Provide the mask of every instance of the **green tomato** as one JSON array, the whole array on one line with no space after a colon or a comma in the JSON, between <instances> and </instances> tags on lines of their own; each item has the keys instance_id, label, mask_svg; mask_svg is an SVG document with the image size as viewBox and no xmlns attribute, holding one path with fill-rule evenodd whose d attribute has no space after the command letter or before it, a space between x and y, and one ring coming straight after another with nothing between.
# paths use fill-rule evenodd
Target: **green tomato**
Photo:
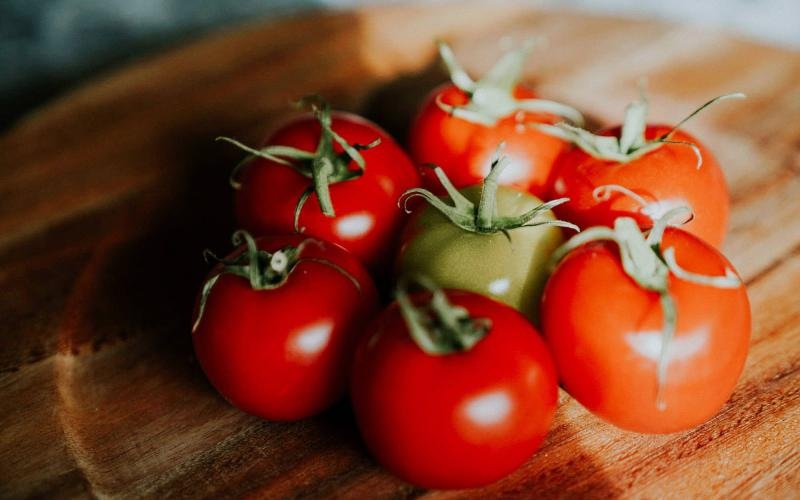
<instances>
[{"instance_id":1,"label":"green tomato","mask_svg":"<svg viewBox=\"0 0 800 500\"><path fill-rule=\"evenodd\" d=\"M560 227L545 225L515 228L506 232L476 233L459 228L433 207L426 204L410 220L404 235L397 263L398 275L422 275L430 277L439 287L472 291L489 297L514 307L536 323L540 299L548 273L547 265L551 255L564 241ZM542 204L541 200L529 194L502 186L496 191L497 216L518 216ZM481 194L481 186L477 185L460 190L465 197L477 205ZM545 211L535 221L556 219L551 211Z\"/></svg>"}]
</instances>

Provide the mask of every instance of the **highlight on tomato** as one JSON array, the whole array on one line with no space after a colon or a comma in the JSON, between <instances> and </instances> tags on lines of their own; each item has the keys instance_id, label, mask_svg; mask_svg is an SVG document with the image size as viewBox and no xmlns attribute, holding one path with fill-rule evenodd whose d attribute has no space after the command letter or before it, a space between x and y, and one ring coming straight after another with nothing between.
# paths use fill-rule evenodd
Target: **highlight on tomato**
<instances>
[{"instance_id":1,"label":"highlight on tomato","mask_svg":"<svg viewBox=\"0 0 800 500\"><path fill-rule=\"evenodd\" d=\"M499 179L499 183L542 197L546 194L546 182L556 158L569 145L564 141L530 126L534 123L553 124L563 117L579 125L583 123L583 116L576 110L564 104L538 98L533 90L520 83L524 62L534 43L529 42L505 54L482 79L475 81L463 69L449 46L440 40L438 44L441 57L449 72L451 81L433 90L423 103L410 129L409 147L412 158L419 166L429 163L439 165L458 189L479 183L489 172L495 146L503 140L507 145L506 151L509 157L509 166ZM438 194L443 194L437 180L422 169L423 179L427 188Z\"/></svg>"},{"instance_id":2,"label":"highlight on tomato","mask_svg":"<svg viewBox=\"0 0 800 500\"><path fill-rule=\"evenodd\" d=\"M356 338L378 307L376 290L368 273L354 256L336 245L302 235L270 236L254 240L247 232L237 231L232 241L239 246L227 258L219 259L208 253L217 263L204 284L198 298L192 337L196 356L208 379L224 398L242 411L270 420L297 420L313 415L327 408L343 395Z\"/></svg>"},{"instance_id":3,"label":"highlight on tomato","mask_svg":"<svg viewBox=\"0 0 800 500\"><path fill-rule=\"evenodd\" d=\"M230 182L235 189L235 212L239 226L257 235L298 232L338 244L350 251L374 272L383 268L390 257L406 216L397 206L397 199L404 191L420 185L418 172L400 146L380 127L357 115L331 111L329 105L317 96L307 96L299 104L312 107L312 112L284 124L267 139L261 148L254 149L228 138L221 138L247 151L249 155L233 171Z\"/></svg>"},{"instance_id":4,"label":"highlight on tomato","mask_svg":"<svg viewBox=\"0 0 800 500\"><path fill-rule=\"evenodd\" d=\"M688 206L695 217L684 223L684 229L718 248L722 245L725 236L729 211L729 195L722 169L710 151L693 136L680 129L686 122L704 109L721 100L745 97L742 93L726 94L708 101L674 126L646 123L648 104L643 89L639 100L630 104L626 109L623 124L594 134L566 123L534 125L538 129L575 145L561 156L554 167L549 182L548 197L570 197L570 202L559 207L555 214L584 228L600 225L612 227L617 217L624 216L635 219L643 230L652 227L654 221L674 207Z\"/></svg>"},{"instance_id":5,"label":"highlight on tomato","mask_svg":"<svg viewBox=\"0 0 800 500\"><path fill-rule=\"evenodd\" d=\"M368 447L381 464L401 478L423 488L471 488L491 483L512 472L528 459L541 444L553 419L557 401L557 376L545 344L531 324L518 312L503 304L470 292L438 289L430 280L419 278L419 282L429 291L408 296L403 282L398 285L397 300L378 316L358 342L351 380L351 398L361 434Z\"/></svg>"},{"instance_id":6,"label":"highlight on tomato","mask_svg":"<svg viewBox=\"0 0 800 500\"><path fill-rule=\"evenodd\" d=\"M480 185L457 190L443 169L435 166L434 171L448 195L452 205L425 189L413 189L406 192L401 200L404 204L418 196L429 204L416 208L404 232L396 266L397 275L426 275L442 287L472 291L490 297L513 307L532 319L537 318L539 298L547 276L547 263L551 255L563 241L561 227L577 229L573 224L555 219L550 210L568 200L558 199L544 203L532 195L499 185L498 179L510 162L509 157L501 155L502 145L497 150L489 174Z\"/></svg>"},{"instance_id":7,"label":"highlight on tomato","mask_svg":"<svg viewBox=\"0 0 800 500\"><path fill-rule=\"evenodd\" d=\"M643 233L633 218L623 217L616 219L614 228L600 227L589 228L569 240L552 258L559 263L547 284L542 301L542 329L555 360L563 387L586 408L618 427L644 433L667 433L690 429L712 418L730 397L745 363L750 337L750 310L746 289L730 264L718 250L687 231L667 225L671 218L682 216L688 209L682 207L671 210L658 220L650 231Z\"/></svg>"}]
</instances>

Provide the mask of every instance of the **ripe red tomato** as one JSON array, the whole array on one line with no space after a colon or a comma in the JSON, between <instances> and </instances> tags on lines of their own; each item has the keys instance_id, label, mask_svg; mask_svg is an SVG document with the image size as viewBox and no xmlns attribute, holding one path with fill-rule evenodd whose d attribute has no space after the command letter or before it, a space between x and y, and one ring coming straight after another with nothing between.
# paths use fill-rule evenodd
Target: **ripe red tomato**
<instances>
[{"instance_id":1,"label":"ripe red tomato","mask_svg":"<svg viewBox=\"0 0 800 500\"><path fill-rule=\"evenodd\" d=\"M255 158L242 170L235 196L235 211L238 224L254 234L287 233L296 231L335 243L349 250L372 271L380 270L391 258L397 237L406 216L397 206L397 200L403 192L420 184L418 172L400 146L380 127L358 116L347 113L333 113L330 128L350 145L367 145L380 138L380 144L360 152L365 166L362 176L357 176L358 166L344 152L340 143L329 137L327 150L316 156L328 158L338 173L353 177L329 184L331 210L326 216L313 188L316 182L294 168L266 158ZM285 146L312 153L305 159L289 159L291 163L309 168L321 141L320 109L315 116L309 113L283 125L264 142L264 147ZM295 212L299 199L311 191L295 225Z\"/></svg>"},{"instance_id":2,"label":"ripe red tomato","mask_svg":"<svg viewBox=\"0 0 800 500\"><path fill-rule=\"evenodd\" d=\"M242 245L213 269L204 290L207 294L205 302L200 297L193 338L197 358L211 383L230 403L243 411L271 420L294 420L308 417L325 409L338 399L344 391L355 339L377 308L376 292L368 274L355 257L336 245L300 235L263 237L256 241L262 263L255 277L271 286L258 290L247 277L254 258L255 246ZM272 269L272 261L278 269L283 268L279 273Z\"/></svg>"},{"instance_id":3,"label":"ripe red tomato","mask_svg":"<svg viewBox=\"0 0 800 500\"><path fill-rule=\"evenodd\" d=\"M744 365L749 343L750 327L749 303L744 286L740 283L732 288L720 288L688 281L671 271L666 277L667 289L674 302L677 321L672 339L665 342L663 301L658 292L644 289L625 272L617 245L605 241L585 244L570 252L558 266L546 285L542 306L543 332L554 356L563 387L586 408L615 425L630 430L649 433L667 433L688 429L703 423L717 413L730 396ZM661 250L673 249L676 263L686 271L707 276L724 276L732 266L717 250L690 233L676 228L667 228L660 245ZM663 379L659 380L658 367L665 344Z\"/></svg>"},{"instance_id":4,"label":"ripe red tomato","mask_svg":"<svg viewBox=\"0 0 800 500\"><path fill-rule=\"evenodd\" d=\"M489 320L488 332L469 349L437 355L428 354L413 340L398 303L393 304L378 316L358 342L351 380L351 397L361 433L368 447L381 463L404 480L425 488L467 488L488 484L509 474L530 457L543 440L554 415L557 399L557 377L545 344L524 317L510 307L473 293L461 291L446 291L449 306L479 322ZM431 302L431 294L412 294L410 301L418 307Z\"/></svg>"},{"instance_id":5,"label":"ripe red tomato","mask_svg":"<svg viewBox=\"0 0 800 500\"><path fill-rule=\"evenodd\" d=\"M500 183L543 197L546 193L546 183L552 167L560 153L568 146L566 142L525 125L530 122L555 123L559 117L550 114L518 112L499 120L492 126L475 123L448 114L437 105L437 99L451 106L464 106L469 100L469 96L452 84L445 84L434 90L424 102L410 130L409 147L412 158L418 164L432 163L441 167L458 189L479 183L488 175L493 154L498 144L505 141L505 152L512 161L500 179ZM438 194L443 194L440 185L429 171L422 169L421 173L427 188ZM516 99L536 99L536 94L526 86L518 85L513 92Z\"/></svg>"},{"instance_id":6,"label":"ripe red tomato","mask_svg":"<svg viewBox=\"0 0 800 500\"><path fill-rule=\"evenodd\" d=\"M553 124L563 116L578 123L583 121L579 112L563 104L539 99L531 89L520 84L524 60L531 46L528 44L506 53L480 81L473 81L460 66L450 48L445 43L439 43L440 54L450 73L452 82L434 89L422 105L410 129L409 144L411 156L418 165L431 163L441 167L457 188L467 187L479 183L488 175L494 152L498 144L505 142L510 164L499 180L500 184L514 187L542 198L546 192L546 182L554 162L567 144L562 140L542 132L531 125L536 123ZM438 194L444 194L431 172L423 170L422 174L427 188Z\"/></svg>"},{"instance_id":7,"label":"ripe red tomato","mask_svg":"<svg viewBox=\"0 0 800 500\"><path fill-rule=\"evenodd\" d=\"M666 144L636 159L623 163L596 158L577 147L572 148L557 161L552 173L549 196L568 197L570 201L556 208L555 212L558 217L574 223L583 228L601 225L612 226L618 216L634 217L642 228L650 228L654 220L676 206L689 206L695 217L681 227L718 248L724 241L729 211L729 196L723 172L713 155L696 139L688 133L676 130L671 140L688 142L697 146L702 157L702 166L697 168L698 159L693 149L682 144ZM635 193L647 202L646 206L626 195L613 193L606 197L598 196L595 190L605 185L619 185ZM644 131L645 140L653 140L670 131L672 127L661 125L648 125ZM599 132L602 136L620 137L620 126Z\"/></svg>"}]
</instances>

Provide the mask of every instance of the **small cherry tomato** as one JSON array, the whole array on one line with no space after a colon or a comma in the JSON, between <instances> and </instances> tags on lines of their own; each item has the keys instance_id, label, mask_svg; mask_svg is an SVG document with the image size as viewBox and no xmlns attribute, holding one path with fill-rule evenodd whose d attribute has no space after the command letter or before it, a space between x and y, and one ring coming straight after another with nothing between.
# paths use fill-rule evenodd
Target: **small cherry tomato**
<instances>
[{"instance_id":1,"label":"small cherry tomato","mask_svg":"<svg viewBox=\"0 0 800 500\"><path fill-rule=\"evenodd\" d=\"M618 216L632 217L645 229L651 227L654 221L672 208L689 205L695 217L683 225L684 229L717 247L721 247L726 231L729 209L729 196L723 172L711 152L694 137L673 127L661 125L649 125L645 123L646 101L642 100L629 106L624 125L600 131L597 136L568 126L544 128L565 139L574 141L576 146L563 154L557 162L551 174L549 196L568 197L571 201L556 209L556 215L583 228L599 225L612 226ZM702 109L721 98L718 98L703 105ZM740 95L735 93L722 98Z\"/></svg>"},{"instance_id":2,"label":"small cherry tomato","mask_svg":"<svg viewBox=\"0 0 800 500\"><path fill-rule=\"evenodd\" d=\"M440 166L458 189L479 183L488 174L494 151L498 143L505 141L510 164L499 179L499 183L543 197L546 193L546 183L551 169L557 157L566 148L567 143L530 126L531 123L555 124L560 114L582 124L581 114L565 105L539 99L531 89L519 83L524 59L530 47L526 46L506 54L484 78L475 83L458 64L448 45L440 43L440 53L450 72L452 82L436 88L424 101L410 129L409 146L412 158L420 165L430 163ZM427 171L421 170L427 188L438 194L442 194L439 184Z\"/></svg>"},{"instance_id":3,"label":"small cherry tomato","mask_svg":"<svg viewBox=\"0 0 800 500\"><path fill-rule=\"evenodd\" d=\"M585 407L616 426L633 431L649 433L670 433L695 427L714 416L730 396L743 368L749 345L750 313L746 290L725 258L714 248L686 231L658 226L652 231L664 233L644 239L632 218L620 217L614 228L590 228L569 241L557 256L567 253L547 283L542 302L542 328L556 362L563 387Z\"/></svg>"},{"instance_id":4,"label":"small cherry tomato","mask_svg":"<svg viewBox=\"0 0 800 500\"><path fill-rule=\"evenodd\" d=\"M358 116L347 113L331 113L327 104L314 101L314 113L302 116L283 125L266 140L262 148L257 150L235 143L251 153L250 161L235 172L232 182L235 188L235 213L240 226L256 235L298 232L338 244L350 251L373 272L382 269L390 258L405 217L397 205L397 199L404 191L420 184L418 172L400 146L380 127Z\"/></svg>"},{"instance_id":5,"label":"small cherry tomato","mask_svg":"<svg viewBox=\"0 0 800 500\"><path fill-rule=\"evenodd\" d=\"M545 344L524 317L509 307L468 291L437 291L406 296L402 295L377 318L359 340L351 380L351 396L361 434L370 450L384 466L403 479L424 488L465 488L481 486L497 480L517 469L541 445L553 418L557 401L557 376Z\"/></svg>"},{"instance_id":6,"label":"small cherry tomato","mask_svg":"<svg viewBox=\"0 0 800 500\"><path fill-rule=\"evenodd\" d=\"M192 337L197 358L210 382L230 403L243 411L270 420L297 420L316 414L331 405L343 394L356 337L377 309L376 291L369 275L356 258L338 246L302 235L272 236L253 240L248 233L240 232L233 237L236 244L244 238L244 243L213 269L200 294Z\"/></svg>"}]
</instances>

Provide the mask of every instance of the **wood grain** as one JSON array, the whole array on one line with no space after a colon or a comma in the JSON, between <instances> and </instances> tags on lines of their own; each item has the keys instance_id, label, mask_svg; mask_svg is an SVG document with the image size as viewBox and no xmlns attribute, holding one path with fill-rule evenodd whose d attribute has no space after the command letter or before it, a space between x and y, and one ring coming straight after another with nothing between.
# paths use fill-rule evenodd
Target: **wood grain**
<instances>
[{"instance_id":1,"label":"wood grain","mask_svg":"<svg viewBox=\"0 0 800 500\"><path fill-rule=\"evenodd\" d=\"M489 9L476 3L462 6L392 7L305 17L249 26L203 40L104 77L28 116L0 141L0 496L140 496L397 497L798 497L800 486L800 272L800 56L700 28L536 11L511 3ZM746 369L732 398L717 417L696 429L668 436L647 436L618 430L596 419L563 392L555 424L542 450L511 476L481 491L429 492L409 486L379 468L365 452L346 402L315 418L291 424L263 422L232 409L208 385L192 356L188 322L194 295L204 275L203 247L225 248L232 225L226 175L238 154L212 138L228 134L255 143L276 120L288 115L287 101L309 92L321 92L338 107L366 113L401 139L420 96L445 77L434 59L433 37L446 37L471 72L487 69L500 51L496 42L501 35L550 37L549 48L536 53L528 77L544 95L582 108L599 123L617 122L641 75L649 77L653 118L673 122L708 97L738 89L751 95L746 102L721 105L698 118L688 127L714 151L725 169L734 202L726 253L747 281L753 309L753 339Z\"/></svg>"}]
</instances>

